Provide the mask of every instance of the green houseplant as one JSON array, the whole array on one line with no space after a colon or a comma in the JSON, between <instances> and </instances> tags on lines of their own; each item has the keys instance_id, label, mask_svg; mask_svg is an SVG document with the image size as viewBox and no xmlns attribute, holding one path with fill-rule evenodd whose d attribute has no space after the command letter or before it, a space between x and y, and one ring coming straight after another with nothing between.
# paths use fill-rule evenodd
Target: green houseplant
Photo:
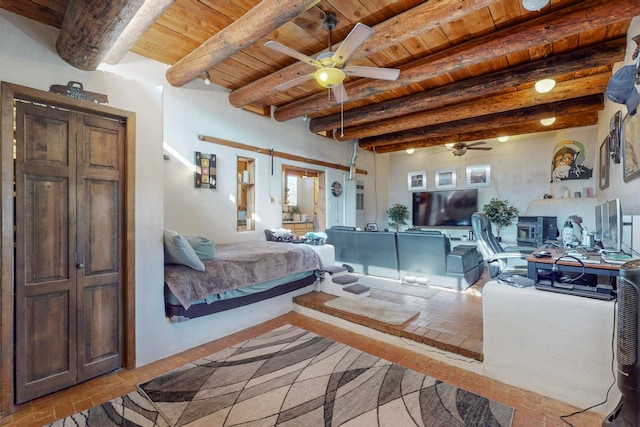
<instances>
[{"instance_id":1,"label":"green houseplant","mask_svg":"<svg viewBox=\"0 0 640 427\"><path fill-rule=\"evenodd\" d=\"M483 211L487 216L491 223L495 224L496 228L496 236L500 238L500 228L511 225L513 220L517 218L519 212L517 208L509 204L508 200L500 200L496 198L492 198L489 203L485 204L483 207Z\"/></svg>"},{"instance_id":2,"label":"green houseplant","mask_svg":"<svg viewBox=\"0 0 640 427\"><path fill-rule=\"evenodd\" d=\"M407 207L402 204L396 203L390 208L386 212L389 219L388 226L395 227L395 231L398 232L401 225L407 225L406 221L409 217L409 211Z\"/></svg>"}]
</instances>

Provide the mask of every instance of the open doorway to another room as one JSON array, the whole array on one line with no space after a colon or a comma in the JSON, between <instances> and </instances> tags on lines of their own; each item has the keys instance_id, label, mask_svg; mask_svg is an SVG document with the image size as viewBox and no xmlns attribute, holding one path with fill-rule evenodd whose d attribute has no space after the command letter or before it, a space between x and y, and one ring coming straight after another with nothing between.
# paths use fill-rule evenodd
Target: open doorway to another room
<instances>
[{"instance_id":1,"label":"open doorway to another room","mask_svg":"<svg viewBox=\"0 0 640 427\"><path fill-rule=\"evenodd\" d=\"M283 165L283 190L282 223L283 228L291 229L294 234L302 236L311 231L324 231L326 227L325 178L325 172L296 166Z\"/></svg>"}]
</instances>

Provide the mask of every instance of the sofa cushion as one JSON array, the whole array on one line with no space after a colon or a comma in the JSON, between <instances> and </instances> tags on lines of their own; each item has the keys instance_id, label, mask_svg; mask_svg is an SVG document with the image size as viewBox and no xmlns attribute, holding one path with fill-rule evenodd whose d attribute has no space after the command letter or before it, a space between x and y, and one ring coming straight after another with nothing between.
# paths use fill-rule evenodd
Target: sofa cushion
<instances>
[{"instance_id":1,"label":"sofa cushion","mask_svg":"<svg viewBox=\"0 0 640 427\"><path fill-rule=\"evenodd\" d=\"M447 255L447 273L461 274L467 271L478 267L478 255L476 247L467 247L463 248L457 247L452 252Z\"/></svg>"}]
</instances>

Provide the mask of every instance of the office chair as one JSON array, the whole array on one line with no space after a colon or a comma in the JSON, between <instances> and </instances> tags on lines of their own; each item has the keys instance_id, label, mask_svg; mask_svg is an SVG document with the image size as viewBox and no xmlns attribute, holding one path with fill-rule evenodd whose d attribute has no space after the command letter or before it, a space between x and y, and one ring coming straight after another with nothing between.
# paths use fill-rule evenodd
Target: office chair
<instances>
[{"instance_id":1,"label":"office chair","mask_svg":"<svg viewBox=\"0 0 640 427\"><path fill-rule=\"evenodd\" d=\"M484 213L480 212L474 212L471 219L472 225L472 229L476 239L478 249L482 254L487 264L491 278L503 279L509 282L509 276L527 276L527 267L526 262L520 262L531 252L536 248L524 248L514 247L509 251L504 249L493 234L490 221Z\"/></svg>"}]
</instances>

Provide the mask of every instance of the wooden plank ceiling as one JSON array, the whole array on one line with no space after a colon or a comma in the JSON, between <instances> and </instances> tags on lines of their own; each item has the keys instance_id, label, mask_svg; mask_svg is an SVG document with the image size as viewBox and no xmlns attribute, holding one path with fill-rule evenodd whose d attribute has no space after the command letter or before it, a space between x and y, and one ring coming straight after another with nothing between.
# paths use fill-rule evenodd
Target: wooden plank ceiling
<instances>
[{"instance_id":1,"label":"wooden plank ceiling","mask_svg":"<svg viewBox=\"0 0 640 427\"><path fill-rule=\"evenodd\" d=\"M378 153L567 128L595 124L603 104L605 90L614 63L623 61L630 20L640 14L640 2L624 0L553 0L537 13L525 10L519 0L147 0L141 8L141 0L32 0L28 1L0 0L0 7L61 29L57 47L62 58L79 68L90 69L91 64L74 64L73 53L84 60L90 55L96 56L95 67L102 60L119 61L109 49L130 20L127 50L172 66L167 73L168 81L178 87L195 77L204 80L207 71L213 84L228 88L230 104L282 121L307 119L311 131L338 140L358 139L361 147ZM334 14L339 22L331 33L333 51L359 21L373 28L374 34L347 60L347 65L398 68L402 71L397 81L347 77L344 83L350 100L341 105L312 79L280 92L274 87L314 71L313 67L264 46L271 39L313 58L329 46L329 33L322 24L325 14ZM532 88L536 80L549 77L558 82L550 93L539 94ZM89 26L97 42L88 37L84 52L75 34L88 34L77 26ZM554 124L545 128L538 120L552 116L557 118Z\"/></svg>"}]
</instances>

